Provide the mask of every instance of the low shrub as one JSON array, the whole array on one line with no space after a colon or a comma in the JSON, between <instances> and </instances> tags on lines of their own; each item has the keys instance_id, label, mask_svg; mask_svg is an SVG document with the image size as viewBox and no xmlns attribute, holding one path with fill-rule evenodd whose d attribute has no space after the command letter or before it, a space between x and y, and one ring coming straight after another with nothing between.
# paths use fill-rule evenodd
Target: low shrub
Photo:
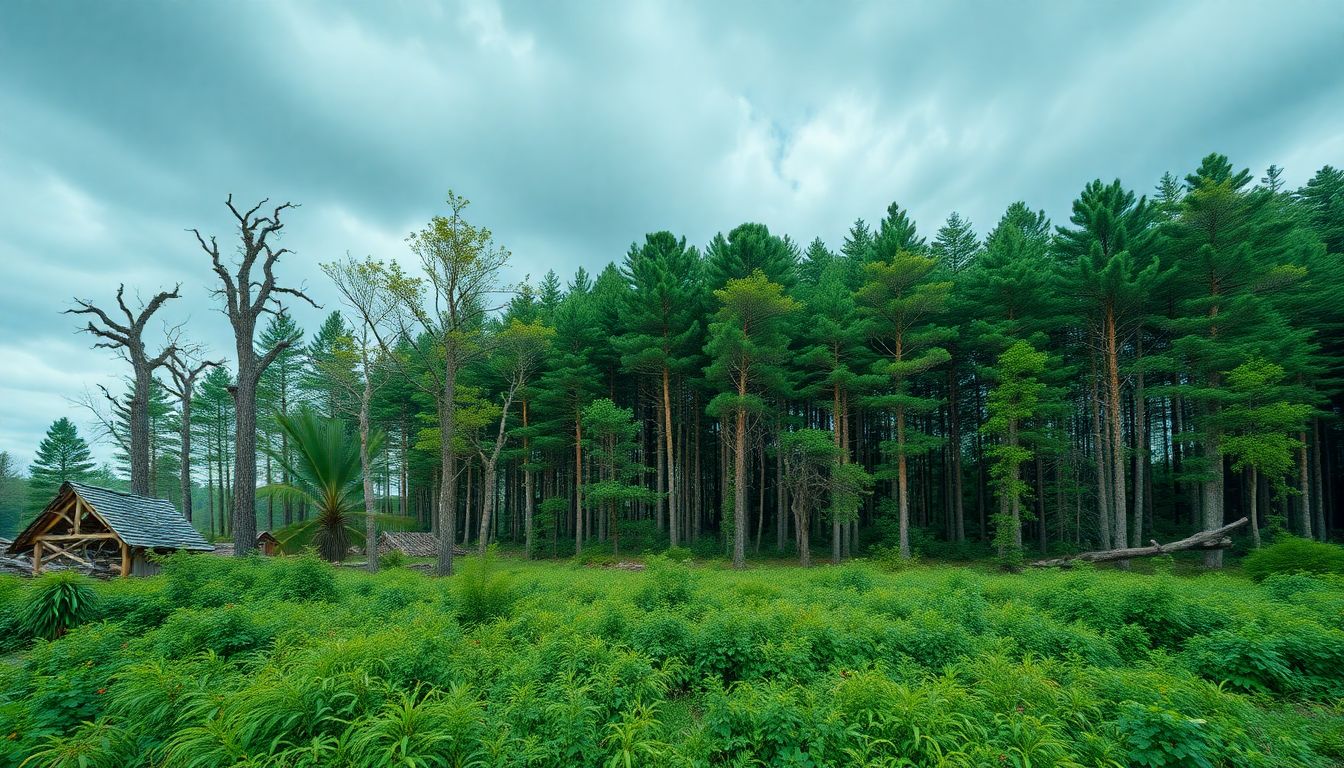
<instances>
[{"instance_id":1,"label":"low shrub","mask_svg":"<svg viewBox=\"0 0 1344 768\"><path fill-rule=\"evenodd\" d=\"M452 581L452 592L455 611L460 620L468 624L477 624L507 615L517 596L513 579L509 574L501 571L498 567L496 554L493 549L483 556L467 558Z\"/></svg>"},{"instance_id":2,"label":"low shrub","mask_svg":"<svg viewBox=\"0 0 1344 768\"><path fill-rule=\"evenodd\" d=\"M643 610L653 610L659 607L673 607L685 604L691 599L694 589L694 575L687 566L661 555L648 558L642 581L634 596L634 603Z\"/></svg>"},{"instance_id":3,"label":"low shrub","mask_svg":"<svg viewBox=\"0 0 1344 768\"><path fill-rule=\"evenodd\" d=\"M60 571L46 574L36 580L25 595L18 622L19 630L28 637L52 640L62 636L71 629L89 621L94 617L98 598L92 587L91 579L71 571Z\"/></svg>"},{"instance_id":4,"label":"low shrub","mask_svg":"<svg viewBox=\"0 0 1344 768\"><path fill-rule=\"evenodd\" d=\"M1317 574L1344 574L1344 547L1297 537L1285 536L1274 543L1253 552L1242 561L1242 569L1255 581L1260 582L1274 574L1308 573Z\"/></svg>"},{"instance_id":5,"label":"low shrub","mask_svg":"<svg viewBox=\"0 0 1344 768\"><path fill-rule=\"evenodd\" d=\"M391 569L405 567L407 560L406 556L400 551L393 549L379 555L379 566L383 569Z\"/></svg>"}]
</instances>

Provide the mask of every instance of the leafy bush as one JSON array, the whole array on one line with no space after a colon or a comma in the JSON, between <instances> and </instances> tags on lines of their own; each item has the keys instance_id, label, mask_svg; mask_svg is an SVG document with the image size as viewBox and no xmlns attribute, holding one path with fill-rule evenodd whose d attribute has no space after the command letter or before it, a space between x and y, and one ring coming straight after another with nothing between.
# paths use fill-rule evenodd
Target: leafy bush
<instances>
[{"instance_id":1,"label":"leafy bush","mask_svg":"<svg viewBox=\"0 0 1344 768\"><path fill-rule=\"evenodd\" d=\"M379 568L386 569L400 568L406 565L407 559L403 553L397 550L393 549L384 553L379 556Z\"/></svg>"},{"instance_id":2,"label":"leafy bush","mask_svg":"<svg viewBox=\"0 0 1344 768\"><path fill-rule=\"evenodd\" d=\"M646 568L641 585L635 594L634 601L637 606L645 610L652 610L658 607L672 607L685 604L691 599L694 588L694 576L686 565L673 561L665 556L653 556L646 561Z\"/></svg>"},{"instance_id":3,"label":"leafy bush","mask_svg":"<svg viewBox=\"0 0 1344 768\"><path fill-rule=\"evenodd\" d=\"M61 571L46 574L36 579L25 598L18 621L20 631L29 637L51 640L61 637L71 629L85 623L93 618L98 598L92 587L91 579L70 571Z\"/></svg>"},{"instance_id":4,"label":"leafy bush","mask_svg":"<svg viewBox=\"0 0 1344 768\"><path fill-rule=\"evenodd\" d=\"M1319 574L1344 574L1344 547L1297 537L1284 536L1274 543L1253 552L1242 561L1243 570L1255 581L1260 582L1274 574L1308 573Z\"/></svg>"},{"instance_id":5,"label":"leafy bush","mask_svg":"<svg viewBox=\"0 0 1344 768\"><path fill-rule=\"evenodd\" d=\"M695 555L690 549L680 546L667 548L663 553L664 557L671 561L679 563L687 563L693 560Z\"/></svg>"},{"instance_id":6,"label":"leafy bush","mask_svg":"<svg viewBox=\"0 0 1344 768\"><path fill-rule=\"evenodd\" d=\"M496 554L493 549L484 556L467 558L452 582L452 589L457 616L465 623L474 624L488 621L506 615L516 599L515 585L509 574L499 571Z\"/></svg>"},{"instance_id":7,"label":"leafy bush","mask_svg":"<svg viewBox=\"0 0 1344 768\"><path fill-rule=\"evenodd\" d=\"M1170 766L1197 768L1213 768L1206 720L1184 717L1180 713L1154 705L1143 705L1133 701L1122 702L1116 724L1128 749L1127 757L1130 765L1152 768L1163 768Z\"/></svg>"}]
</instances>

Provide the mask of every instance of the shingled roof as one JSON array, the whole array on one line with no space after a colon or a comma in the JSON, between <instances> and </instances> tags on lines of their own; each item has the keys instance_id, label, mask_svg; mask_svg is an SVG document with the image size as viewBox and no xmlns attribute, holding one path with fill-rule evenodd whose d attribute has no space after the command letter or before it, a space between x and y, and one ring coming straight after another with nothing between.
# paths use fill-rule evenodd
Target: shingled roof
<instances>
[{"instance_id":1,"label":"shingled roof","mask_svg":"<svg viewBox=\"0 0 1344 768\"><path fill-rule=\"evenodd\" d=\"M394 550L410 557L436 557L438 553L439 539L430 532L383 531L379 540L379 553L383 554ZM454 543L453 550L455 555L466 555L467 551Z\"/></svg>"},{"instance_id":2,"label":"shingled roof","mask_svg":"<svg viewBox=\"0 0 1344 768\"><path fill-rule=\"evenodd\" d=\"M128 547L209 551L214 549L169 501L131 494L77 482L65 482L48 509L59 502L68 490L78 495ZM29 540L46 516L45 512L15 539L10 550L31 546Z\"/></svg>"}]
</instances>

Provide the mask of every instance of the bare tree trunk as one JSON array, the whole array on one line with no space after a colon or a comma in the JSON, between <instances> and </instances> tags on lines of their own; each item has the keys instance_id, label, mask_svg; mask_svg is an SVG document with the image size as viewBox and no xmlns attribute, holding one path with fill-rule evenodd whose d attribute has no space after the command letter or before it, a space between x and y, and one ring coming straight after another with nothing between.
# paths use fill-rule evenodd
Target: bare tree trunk
<instances>
[{"instance_id":1,"label":"bare tree trunk","mask_svg":"<svg viewBox=\"0 0 1344 768\"><path fill-rule=\"evenodd\" d=\"M1128 541L1128 509L1125 470L1125 446L1123 434L1123 420L1118 361L1118 330L1113 308L1108 306L1105 323L1105 338L1108 392L1108 410L1113 478L1111 483L1114 523L1114 540L1118 546L1124 546ZM1118 562L1120 568L1127 569L1130 565L1124 560Z\"/></svg>"},{"instance_id":2,"label":"bare tree trunk","mask_svg":"<svg viewBox=\"0 0 1344 768\"><path fill-rule=\"evenodd\" d=\"M451 576L453 571L454 541L456 535L458 458L452 437L455 433L455 401L457 381L457 371L455 361L450 354L445 365L445 375L442 384L442 396L439 405L440 445L441 469L438 517L438 548L436 570L439 576Z\"/></svg>"},{"instance_id":3,"label":"bare tree trunk","mask_svg":"<svg viewBox=\"0 0 1344 768\"><path fill-rule=\"evenodd\" d=\"M1136 451L1134 471L1134 520L1132 546L1138 546L1143 541L1145 516L1148 505L1149 465L1151 457L1151 451L1146 402L1144 371L1140 365L1137 375L1135 393L1135 413ZM1142 360L1142 330L1140 329L1136 344L1136 356L1141 364Z\"/></svg>"},{"instance_id":4,"label":"bare tree trunk","mask_svg":"<svg viewBox=\"0 0 1344 768\"><path fill-rule=\"evenodd\" d=\"M897 461L897 485L899 516L899 553L901 558L909 558L911 554L909 534L908 472L905 451L905 410L903 405L898 405L896 409L896 441L898 454Z\"/></svg>"},{"instance_id":5,"label":"bare tree trunk","mask_svg":"<svg viewBox=\"0 0 1344 768\"><path fill-rule=\"evenodd\" d=\"M1312 501L1311 486L1309 480L1309 465L1308 456L1309 444L1307 431L1303 430L1299 433L1300 446L1298 453L1298 488L1300 495L1298 500L1299 526L1301 534L1304 538L1313 538L1312 519Z\"/></svg>"},{"instance_id":6,"label":"bare tree trunk","mask_svg":"<svg viewBox=\"0 0 1344 768\"><path fill-rule=\"evenodd\" d=\"M1222 526L1224 515L1222 493L1223 460L1220 449L1219 433L1210 429L1205 438L1203 449L1208 475L1203 484L1203 530L1208 531L1214 530ZM1205 566L1209 568L1221 568L1223 559L1221 549L1205 552Z\"/></svg>"},{"instance_id":7,"label":"bare tree trunk","mask_svg":"<svg viewBox=\"0 0 1344 768\"><path fill-rule=\"evenodd\" d=\"M1097 482L1097 500L1100 540L1103 549L1111 549L1111 520L1108 488L1107 487L1107 465L1105 459L1104 443L1106 439L1102 430L1100 413L1101 405L1097 379L1095 375L1095 357L1091 400L1092 420L1092 434L1094 447Z\"/></svg>"},{"instance_id":8,"label":"bare tree trunk","mask_svg":"<svg viewBox=\"0 0 1344 768\"><path fill-rule=\"evenodd\" d=\"M1259 549L1261 545L1261 538L1258 514L1258 470L1253 466L1248 470L1249 494L1249 515L1251 532L1254 549Z\"/></svg>"},{"instance_id":9,"label":"bare tree trunk","mask_svg":"<svg viewBox=\"0 0 1344 768\"><path fill-rule=\"evenodd\" d=\"M745 569L746 509L747 500L746 487L746 409L739 405L736 409L734 442L735 446L733 479L734 489L734 533L732 563L735 569ZM746 375L744 371L739 377L738 388L739 398L746 396Z\"/></svg>"},{"instance_id":10,"label":"bare tree trunk","mask_svg":"<svg viewBox=\"0 0 1344 768\"><path fill-rule=\"evenodd\" d=\"M1319 540L1328 542L1329 534L1325 511L1327 498L1324 492L1323 472L1322 468L1324 449L1319 419L1313 419L1313 476L1314 493L1313 498L1317 499L1314 508L1314 529Z\"/></svg>"},{"instance_id":11,"label":"bare tree trunk","mask_svg":"<svg viewBox=\"0 0 1344 768\"><path fill-rule=\"evenodd\" d=\"M581 415L576 412L574 434L575 438L574 447L575 471L574 476L575 490L575 556L581 555L585 536L582 491L582 438Z\"/></svg>"},{"instance_id":12,"label":"bare tree trunk","mask_svg":"<svg viewBox=\"0 0 1344 768\"><path fill-rule=\"evenodd\" d=\"M370 449L370 408L373 391L372 380L367 351L367 339L362 346L362 352L364 375L364 386L361 394L359 413L360 458L363 477L363 496L365 516L365 547L368 572L377 572L379 567L375 506Z\"/></svg>"}]
</instances>

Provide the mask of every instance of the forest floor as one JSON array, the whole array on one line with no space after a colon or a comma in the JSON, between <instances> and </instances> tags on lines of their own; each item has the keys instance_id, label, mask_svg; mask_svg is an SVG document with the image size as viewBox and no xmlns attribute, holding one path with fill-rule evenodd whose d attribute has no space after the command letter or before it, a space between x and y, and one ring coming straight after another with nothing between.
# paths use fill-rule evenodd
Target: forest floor
<instances>
[{"instance_id":1,"label":"forest floor","mask_svg":"<svg viewBox=\"0 0 1344 768\"><path fill-rule=\"evenodd\" d=\"M803 570L781 560L735 572L716 561L685 566L654 556L643 572L506 558L461 558L457 575L440 580L403 567L372 574L304 558L240 559L173 557L158 577L97 583L99 619L54 642L18 642L16 664L0 664L0 764L74 765L165 766L604 765L735 765L1332 766L1344 762L1344 585L1330 577L1274 576L1259 585L1235 573L1180 573L1186 566L1137 562L1133 572L1085 568L1002 574L987 566L919 565L893 573L862 562ZM27 582L0 577L0 623L18 613Z\"/></svg>"}]
</instances>

